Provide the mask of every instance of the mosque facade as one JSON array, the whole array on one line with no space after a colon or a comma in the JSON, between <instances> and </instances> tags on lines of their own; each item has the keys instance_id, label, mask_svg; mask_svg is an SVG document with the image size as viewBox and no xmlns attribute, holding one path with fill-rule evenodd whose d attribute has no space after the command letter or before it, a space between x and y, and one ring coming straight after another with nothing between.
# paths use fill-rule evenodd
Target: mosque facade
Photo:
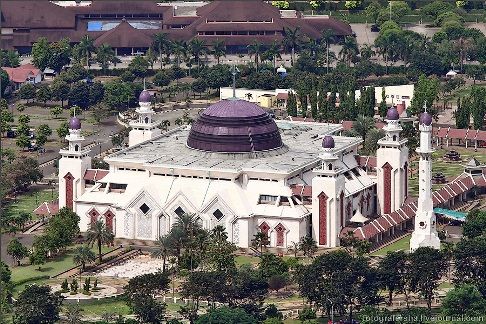
<instances>
[{"instance_id":1,"label":"mosque facade","mask_svg":"<svg viewBox=\"0 0 486 324\"><path fill-rule=\"evenodd\" d=\"M400 137L399 113L391 107L386 118L385 137L380 140L376 157L364 157L376 160L376 171L364 167L358 149L363 140L359 138L342 136L343 125L335 124L275 120L259 106L244 100L232 99L219 101L205 109L193 124L162 132L152 117L154 113L150 107L151 98L146 90L140 96L139 119L133 123L129 138L129 147L105 157L109 170L91 170L91 161L81 135L81 122L75 116L69 121L70 134L66 137L70 146L60 151L62 157L59 162L59 207L71 207L80 217L80 230L85 233L94 221L101 219L117 238L153 241L168 233L179 216L188 213L194 215L203 228L210 230L219 224L226 228L229 240L242 248L250 247L255 234L262 231L269 237L270 247L285 248L310 234L320 247L339 247L341 233L350 226L355 227L381 216L393 213L404 203L408 195L408 142Z\"/></svg>"}]
</instances>

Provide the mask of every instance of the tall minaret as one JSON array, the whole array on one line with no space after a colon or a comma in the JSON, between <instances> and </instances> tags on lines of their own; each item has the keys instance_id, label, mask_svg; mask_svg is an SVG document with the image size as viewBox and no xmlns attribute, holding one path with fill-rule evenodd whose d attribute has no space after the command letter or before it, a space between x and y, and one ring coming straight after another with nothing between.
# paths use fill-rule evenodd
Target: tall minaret
<instances>
[{"instance_id":1,"label":"tall minaret","mask_svg":"<svg viewBox=\"0 0 486 324\"><path fill-rule=\"evenodd\" d=\"M378 213L382 215L391 213L401 207L405 200L408 194L408 159L409 151L407 145L407 139L400 138L400 133L402 130L399 119L399 113L395 107L391 107L387 112L386 121L386 125L383 129L386 136L378 141L379 147L377 151L377 193Z\"/></svg>"},{"instance_id":2,"label":"tall minaret","mask_svg":"<svg viewBox=\"0 0 486 324\"><path fill-rule=\"evenodd\" d=\"M344 211L344 203L345 179L342 168L339 168L339 157L334 154L335 143L332 136L327 135L323 138L322 145L324 151L319 155L320 161L319 165L312 171L317 175L312 178L312 234L318 245L328 247L335 247L339 245L339 236L341 229L345 226Z\"/></svg>"},{"instance_id":3,"label":"tall minaret","mask_svg":"<svg viewBox=\"0 0 486 324\"><path fill-rule=\"evenodd\" d=\"M151 139L161 134L161 129L158 128L160 122L154 122L152 119L154 112L151 107L152 95L145 89L140 93L139 100L139 108L135 109L138 114L138 120L135 122L131 122L130 125L132 129L129 134L129 147Z\"/></svg>"},{"instance_id":4,"label":"tall minaret","mask_svg":"<svg viewBox=\"0 0 486 324\"><path fill-rule=\"evenodd\" d=\"M418 248L428 246L436 249L440 249L440 241L437 233L436 224L436 218L433 210L432 187L432 154L434 150L432 147L432 116L426 111L421 114L419 119L420 141L420 145L415 151L420 155L419 168L419 195L416 214L414 222L414 229L410 241L410 250L413 251Z\"/></svg>"},{"instance_id":5,"label":"tall minaret","mask_svg":"<svg viewBox=\"0 0 486 324\"><path fill-rule=\"evenodd\" d=\"M61 158L59 161L59 208L66 207L66 206L74 210L74 200L83 194L85 187L84 175L86 171L91 165L90 149L84 148L83 145L84 138L81 134L81 121L75 116L69 120L69 135L65 136L69 144L67 149L60 149Z\"/></svg>"}]
</instances>

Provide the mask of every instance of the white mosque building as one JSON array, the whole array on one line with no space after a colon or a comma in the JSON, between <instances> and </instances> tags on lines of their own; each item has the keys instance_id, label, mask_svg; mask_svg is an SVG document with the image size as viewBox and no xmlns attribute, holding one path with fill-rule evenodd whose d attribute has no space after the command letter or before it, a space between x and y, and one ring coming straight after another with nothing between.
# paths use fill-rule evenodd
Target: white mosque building
<instances>
[{"instance_id":1,"label":"white mosque building","mask_svg":"<svg viewBox=\"0 0 486 324\"><path fill-rule=\"evenodd\" d=\"M405 139L400 138L399 114L394 107L389 110L386 118L385 137L380 140L376 157L361 157L357 154L362 138L340 136L343 128L338 124L280 121L274 119L258 105L239 99L223 100L208 107L191 126L184 126L162 133L152 118L153 112L150 107L151 96L146 90L140 96L139 118L133 125L129 137L129 147L105 158L110 170L91 170L89 150L84 148L80 120L74 116L70 121L69 147L60 151L62 157L59 162L59 207L71 207L80 217L80 230L85 233L93 221L102 219L118 238L153 241L169 232L177 217L185 213L194 214L203 227L209 230L218 225L225 226L229 239L242 249L251 246L251 240L258 231L268 234L271 246L284 248L310 234L321 247L339 247L340 237L351 229L358 238L376 239L376 230L384 235L390 235L410 224L411 217L394 218L393 214L405 205L408 194L408 150Z\"/></svg>"}]
</instances>

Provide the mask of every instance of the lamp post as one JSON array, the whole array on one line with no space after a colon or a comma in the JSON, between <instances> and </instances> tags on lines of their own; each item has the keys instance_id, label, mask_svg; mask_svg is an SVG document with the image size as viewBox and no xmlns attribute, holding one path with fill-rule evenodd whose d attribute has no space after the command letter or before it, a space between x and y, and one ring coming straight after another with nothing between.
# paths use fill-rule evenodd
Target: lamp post
<instances>
[{"instance_id":1,"label":"lamp post","mask_svg":"<svg viewBox=\"0 0 486 324\"><path fill-rule=\"evenodd\" d=\"M334 313L333 306L334 308L334 304L328 297L327 301L331 304L331 322L334 323L333 317Z\"/></svg>"}]
</instances>

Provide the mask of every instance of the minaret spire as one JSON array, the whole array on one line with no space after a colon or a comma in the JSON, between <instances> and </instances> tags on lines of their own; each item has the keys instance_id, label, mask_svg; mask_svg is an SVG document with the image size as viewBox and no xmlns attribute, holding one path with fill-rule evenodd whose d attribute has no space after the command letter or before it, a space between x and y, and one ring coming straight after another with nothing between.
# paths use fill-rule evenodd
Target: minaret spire
<instances>
[{"instance_id":1,"label":"minaret spire","mask_svg":"<svg viewBox=\"0 0 486 324\"><path fill-rule=\"evenodd\" d=\"M236 94L236 75L239 71L235 64L233 64L232 72L233 82L233 95L232 99L237 99Z\"/></svg>"},{"instance_id":2,"label":"minaret spire","mask_svg":"<svg viewBox=\"0 0 486 324\"><path fill-rule=\"evenodd\" d=\"M432 146L432 117L427 111L425 102L424 107L425 112L421 114L419 119L420 139L420 145L415 151L420 155L419 166L419 197L417 203L417 209L414 224L414 229L410 241L410 250L413 251L420 247L431 247L436 249L440 249L440 241L438 237L436 226L436 217L433 209L432 186L432 153L435 151Z\"/></svg>"}]
</instances>

